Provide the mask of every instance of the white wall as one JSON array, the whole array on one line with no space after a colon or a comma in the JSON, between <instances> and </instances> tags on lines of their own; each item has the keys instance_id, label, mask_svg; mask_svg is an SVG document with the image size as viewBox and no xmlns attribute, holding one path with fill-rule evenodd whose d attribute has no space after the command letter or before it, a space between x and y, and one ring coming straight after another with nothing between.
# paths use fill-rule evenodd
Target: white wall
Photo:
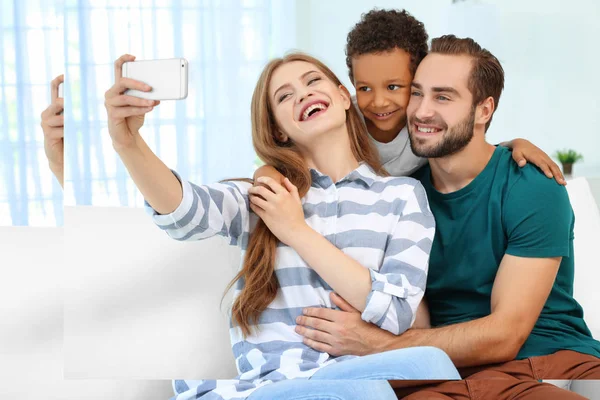
<instances>
[{"instance_id":1,"label":"white wall","mask_svg":"<svg viewBox=\"0 0 600 400\"><path fill-rule=\"evenodd\" d=\"M499 0L469 1L452 5L450 0L419 0L393 1L297 0L296 36L299 48L321 58L349 86L344 51L346 35L363 13L373 8L405 8L424 23L431 38L448 33L472 37L495 54L503 64L506 75L506 84L499 108L488 134L488 140L493 143L516 137L527 138L550 154L561 148L573 148L584 155L584 162L575 166L574 174L600 178L600 79L597 73L600 63L600 53L597 49L600 38L600 5L594 0L579 0L566 3L560 0Z\"/></svg>"}]
</instances>

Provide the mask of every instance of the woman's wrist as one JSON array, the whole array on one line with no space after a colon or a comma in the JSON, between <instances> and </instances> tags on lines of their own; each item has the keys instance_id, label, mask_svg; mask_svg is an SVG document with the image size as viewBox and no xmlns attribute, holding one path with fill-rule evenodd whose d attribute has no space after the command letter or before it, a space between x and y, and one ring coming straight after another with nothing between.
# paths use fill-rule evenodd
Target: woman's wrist
<instances>
[{"instance_id":1,"label":"woman's wrist","mask_svg":"<svg viewBox=\"0 0 600 400\"><path fill-rule=\"evenodd\" d=\"M139 132L131 133L131 136L127 140L123 140L117 141L113 140L112 143L113 148L117 153L118 155L122 155L140 150L140 144L139 139L141 139Z\"/></svg>"},{"instance_id":2,"label":"woman's wrist","mask_svg":"<svg viewBox=\"0 0 600 400\"><path fill-rule=\"evenodd\" d=\"M301 225L296 228L291 230L290 234L291 238L288 244L291 247L299 253L300 253L304 245L308 245L313 242L318 235L319 238L322 237L305 222Z\"/></svg>"}]
</instances>

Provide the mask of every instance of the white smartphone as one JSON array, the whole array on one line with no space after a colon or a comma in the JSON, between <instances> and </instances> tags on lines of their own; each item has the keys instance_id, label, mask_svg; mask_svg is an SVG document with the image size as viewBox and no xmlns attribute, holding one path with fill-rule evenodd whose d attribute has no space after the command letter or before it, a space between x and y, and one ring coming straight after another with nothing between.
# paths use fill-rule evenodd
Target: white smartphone
<instances>
[{"instance_id":1,"label":"white smartphone","mask_svg":"<svg viewBox=\"0 0 600 400\"><path fill-rule=\"evenodd\" d=\"M125 92L128 95L151 100L178 100L187 98L188 88L188 62L183 58L177 58L173 59L147 60L128 62L124 63L122 69L122 76L136 80L147 84L152 87L152 91L146 92L130 89Z\"/></svg>"}]
</instances>

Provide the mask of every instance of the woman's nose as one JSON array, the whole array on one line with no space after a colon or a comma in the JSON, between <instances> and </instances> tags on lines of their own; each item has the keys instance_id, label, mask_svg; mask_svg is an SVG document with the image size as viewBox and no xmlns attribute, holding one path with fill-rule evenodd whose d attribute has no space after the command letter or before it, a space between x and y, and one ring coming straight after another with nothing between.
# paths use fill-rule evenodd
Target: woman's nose
<instances>
[{"instance_id":1,"label":"woman's nose","mask_svg":"<svg viewBox=\"0 0 600 400\"><path fill-rule=\"evenodd\" d=\"M306 91L300 92L298 96L298 103L302 103L301 102L314 95L313 94L311 91L307 90Z\"/></svg>"}]
</instances>

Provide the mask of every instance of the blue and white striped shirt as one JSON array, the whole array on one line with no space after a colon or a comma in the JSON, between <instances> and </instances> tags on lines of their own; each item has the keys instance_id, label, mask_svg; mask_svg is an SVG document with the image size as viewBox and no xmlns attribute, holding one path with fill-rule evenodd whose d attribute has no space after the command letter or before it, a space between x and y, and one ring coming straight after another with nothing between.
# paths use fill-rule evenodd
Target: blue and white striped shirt
<instances>
[{"instance_id":1,"label":"blue and white striped shirt","mask_svg":"<svg viewBox=\"0 0 600 400\"><path fill-rule=\"evenodd\" d=\"M302 201L305 218L308 225L345 253L370 270L372 286L361 318L395 334L401 334L413 324L417 307L423 297L427 276L429 257L435 230L434 218L429 208L425 192L420 183L410 177L380 177L364 162L358 168L336 183L312 168L312 185ZM280 287L274 300L260 317L257 328L252 335L244 338L239 327L230 327L232 347L240 376L231 380L174 381L175 399L182 400L201 398L206 399L244 399L260 386L285 379L309 378L321 367L356 356L335 357L314 350L302 343L302 337L295 332L295 321L305 307L333 307L328 296L332 289L291 247L280 243L277 249L275 271ZM197 240L219 235L227 237L232 245L238 245L244 253L258 217L249 209L248 190L251 185L245 182L229 182L198 186L182 180L183 198L178 208L171 214L161 216L148 206L155 223L175 240ZM233 295L240 294L238 284Z\"/></svg>"}]
</instances>

